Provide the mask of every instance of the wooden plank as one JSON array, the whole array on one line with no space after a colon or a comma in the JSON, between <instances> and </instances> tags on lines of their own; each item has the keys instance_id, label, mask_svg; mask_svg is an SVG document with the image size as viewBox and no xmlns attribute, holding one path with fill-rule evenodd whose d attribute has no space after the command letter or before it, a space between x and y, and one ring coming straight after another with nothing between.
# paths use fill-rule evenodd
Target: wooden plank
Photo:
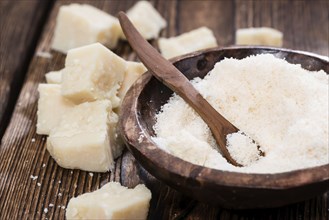
<instances>
[{"instance_id":1,"label":"wooden plank","mask_svg":"<svg viewBox=\"0 0 329 220\"><path fill-rule=\"evenodd\" d=\"M153 177L143 169L127 150L116 162L115 170L111 173L93 173L93 175L83 171L63 169L56 164L45 148L45 136L36 135L35 131L37 102L37 84L44 81L44 73L53 70L61 69L64 65L65 56L50 50L49 46L53 34L55 18L60 5L69 3L73 1L57 1L54 6L38 43L37 51L51 52L51 59L34 56L30 66L11 121L1 143L0 152L0 219L64 219L65 208L70 198L97 189L109 181L120 181L124 186L132 187L139 183L145 183L152 192L152 198L150 206L149 219L281 219L324 219L328 217L328 194L308 201L283 207L278 209L238 211L222 209L197 202L165 185ZM172 36L205 25L214 30L219 45L226 46L233 44L235 27L246 27L250 25L272 25L285 32L287 47L309 50L323 54L329 46L323 40L327 30L323 33L315 34L308 33L307 36L317 36L320 42L315 43L302 38L301 42L293 39L294 33L305 31L306 27L299 25L293 28L294 32L289 29L290 22L281 15L290 12L292 6L301 7L291 15L296 21L301 11L313 12L318 10L320 15L306 16L304 23L313 23L308 19L318 19L322 21L326 14L324 9L326 5L321 1L320 6L309 6L312 4L282 1L229 1L206 1L172 0L168 1L152 0L152 2L168 22L168 27L161 32L162 36ZM99 0L77 1L90 4L102 9L107 12L114 15L120 10L126 10L132 6L135 1L115 0L111 1ZM135 60L136 56L126 42L120 42L119 48L115 52L126 59ZM315 25L314 31L319 33L320 26ZM37 176L36 180L32 180L31 176ZM151 41L155 46L157 41Z\"/></svg>"},{"instance_id":2,"label":"wooden plank","mask_svg":"<svg viewBox=\"0 0 329 220\"><path fill-rule=\"evenodd\" d=\"M0 25L1 29L0 36L0 88L0 138L1 138L8 123L18 96L29 62L37 41L38 36L40 33L44 18L52 1L43 1L39 0L25 1L20 1L2 0L0 3Z\"/></svg>"}]
</instances>

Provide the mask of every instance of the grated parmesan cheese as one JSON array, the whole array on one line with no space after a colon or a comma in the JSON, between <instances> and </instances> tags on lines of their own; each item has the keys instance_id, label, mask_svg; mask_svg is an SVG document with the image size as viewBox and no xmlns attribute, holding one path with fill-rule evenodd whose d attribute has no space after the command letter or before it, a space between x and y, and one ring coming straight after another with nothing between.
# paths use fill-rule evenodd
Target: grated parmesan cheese
<instances>
[{"instance_id":1,"label":"grated parmesan cheese","mask_svg":"<svg viewBox=\"0 0 329 220\"><path fill-rule=\"evenodd\" d=\"M156 116L157 122L154 127L156 135L153 139L161 148L170 153L192 163L212 168L239 172L258 173L277 173L321 165L329 163L328 110L328 76L324 71L312 72L302 69L300 65L291 64L270 54L261 54L240 60L229 58L219 61L203 80L199 78L193 80L194 85L216 110L242 131L238 133L227 135L228 148L233 158L245 165L242 167L236 167L228 163L217 150L216 144L209 129L200 117L178 96L174 95ZM257 144L261 147L264 156L259 155Z\"/></svg>"}]
</instances>

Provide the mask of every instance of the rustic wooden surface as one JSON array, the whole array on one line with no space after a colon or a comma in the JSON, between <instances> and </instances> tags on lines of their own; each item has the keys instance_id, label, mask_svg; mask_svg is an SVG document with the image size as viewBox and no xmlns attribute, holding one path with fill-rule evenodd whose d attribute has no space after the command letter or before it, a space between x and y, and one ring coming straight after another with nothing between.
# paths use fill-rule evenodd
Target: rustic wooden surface
<instances>
[{"instance_id":1,"label":"rustic wooden surface","mask_svg":"<svg viewBox=\"0 0 329 220\"><path fill-rule=\"evenodd\" d=\"M13 111L14 106L25 76L27 68L32 57L34 49L44 24L45 17L50 9L51 3L50 1L18 1L14 3L9 0L2 0L0 4L1 27L0 28L0 55L1 59L0 66L0 131L0 137L2 136L4 131Z\"/></svg>"},{"instance_id":2,"label":"rustic wooden surface","mask_svg":"<svg viewBox=\"0 0 329 220\"><path fill-rule=\"evenodd\" d=\"M15 0L0 0L1 39L0 76L0 126L4 132L0 133L1 142L0 151L0 219L64 219L65 208L70 198L96 189L109 181L120 181L124 186L132 187L139 183L145 183L152 192L152 196L149 219L315 219L328 219L329 213L328 207L329 199L328 193L307 201L275 209L238 211L214 207L194 201L163 184L147 173L127 150L117 161L115 169L112 173L96 173L92 176L87 172L63 169L56 164L45 148L45 136L36 135L35 131L37 104L37 84L45 81L44 73L64 67L65 55L49 50L55 24L55 19L60 5L69 3L73 1ZM160 35L165 36L173 36L203 25L207 26L213 30L220 46L227 46L234 43L234 32L236 28L255 26L271 26L284 32L284 47L309 51L328 56L329 52L328 1L288 0L275 1L213 0L152 0L152 2L168 22L168 26ZM114 15L120 10L126 10L134 4L133 0L91 0L87 1L74 1L88 3ZM121 42L115 52L126 59L135 60L136 56L125 42ZM39 51L52 53L52 59L36 56ZM31 175L38 176L36 180L31 179ZM44 212L47 207L48 213Z\"/></svg>"}]
</instances>

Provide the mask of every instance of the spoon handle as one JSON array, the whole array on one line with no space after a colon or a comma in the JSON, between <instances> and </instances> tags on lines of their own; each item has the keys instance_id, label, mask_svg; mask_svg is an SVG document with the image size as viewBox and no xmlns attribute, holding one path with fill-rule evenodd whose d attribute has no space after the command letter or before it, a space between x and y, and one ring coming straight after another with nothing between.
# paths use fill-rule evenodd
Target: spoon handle
<instances>
[{"instance_id":1,"label":"spoon handle","mask_svg":"<svg viewBox=\"0 0 329 220\"><path fill-rule=\"evenodd\" d=\"M241 166L230 155L226 147L226 135L237 131L239 130L216 111L202 96L193 86L185 76L172 64L167 60L143 38L130 21L128 17L121 11L118 15L121 26L126 37L131 46L137 54L139 58L151 73L156 78L181 97L195 110L210 128L223 155L230 163L236 166Z\"/></svg>"}]
</instances>

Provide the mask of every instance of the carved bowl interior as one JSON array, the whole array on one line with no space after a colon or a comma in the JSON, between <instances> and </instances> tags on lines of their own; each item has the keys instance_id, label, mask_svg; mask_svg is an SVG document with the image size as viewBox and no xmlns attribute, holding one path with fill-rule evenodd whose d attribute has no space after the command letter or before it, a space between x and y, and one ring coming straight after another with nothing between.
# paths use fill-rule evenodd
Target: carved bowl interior
<instances>
[{"instance_id":1,"label":"carved bowl interior","mask_svg":"<svg viewBox=\"0 0 329 220\"><path fill-rule=\"evenodd\" d=\"M155 122L155 115L166 102L173 92L147 72L140 77L128 92L123 102L119 125L119 129L128 148L142 166L154 176L173 188L197 200L226 208L241 209L277 207L305 200L321 194L329 190L329 164L311 168L275 174L248 174L211 169L190 163L169 154L157 147L150 137L154 135L153 126ZM329 70L328 60L314 54L298 51L266 47L230 47L226 48L215 48L192 53L171 60L178 69L188 78L203 77L214 67L215 63L227 57L241 59L253 54L269 53L295 64L300 64L303 68L314 71L322 69L328 74Z\"/></svg>"}]
</instances>

